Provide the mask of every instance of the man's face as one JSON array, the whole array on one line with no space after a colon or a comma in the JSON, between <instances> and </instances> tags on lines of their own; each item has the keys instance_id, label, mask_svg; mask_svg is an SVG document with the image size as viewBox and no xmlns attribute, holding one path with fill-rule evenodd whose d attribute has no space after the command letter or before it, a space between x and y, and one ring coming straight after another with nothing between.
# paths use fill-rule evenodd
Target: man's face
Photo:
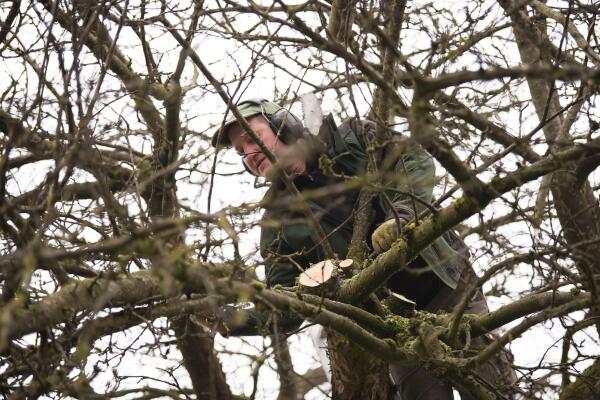
<instances>
[{"instance_id":1,"label":"man's face","mask_svg":"<svg viewBox=\"0 0 600 400\"><path fill-rule=\"evenodd\" d=\"M278 162L284 167L287 172L294 176L302 174L305 169L305 161L303 156L291 146L284 144L275 134L268 123L263 116L258 115L249 118L248 123L264 144L276 157ZM244 162L250 171L258 176L266 177L273 167L271 162L261 150L258 144L254 142L239 124L235 124L229 130L228 135L233 147L243 158Z\"/></svg>"}]
</instances>

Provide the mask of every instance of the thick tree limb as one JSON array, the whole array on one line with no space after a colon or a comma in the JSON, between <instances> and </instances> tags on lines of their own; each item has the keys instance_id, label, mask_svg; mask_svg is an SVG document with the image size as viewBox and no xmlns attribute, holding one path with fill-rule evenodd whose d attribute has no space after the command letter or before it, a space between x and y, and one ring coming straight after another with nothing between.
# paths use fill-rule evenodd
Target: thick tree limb
<instances>
[{"instance_id":1,"label":"thick tree limb","mask_svg":"<svg viewBox=\"0 0 600 400\"><path fill-rule=\"evenodd\" d=\"M356 0L333 0L331 5L329 22L327 28L330 36L341 43L346 44L348 43L352 36L352 26L355 16Z\"/></svg>"}]
</instances>

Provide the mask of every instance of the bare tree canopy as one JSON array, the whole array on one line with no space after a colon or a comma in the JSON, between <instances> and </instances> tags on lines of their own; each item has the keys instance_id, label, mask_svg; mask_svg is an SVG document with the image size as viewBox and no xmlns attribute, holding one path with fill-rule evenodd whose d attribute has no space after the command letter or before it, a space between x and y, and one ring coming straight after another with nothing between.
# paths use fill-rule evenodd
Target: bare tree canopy
<instances>
[{"instance_id":1,"label":"bare tree canopy","mask_svg":"<svg viewBox=\"0 0 600 400\"><path fill-rule=\"evenodd\" d=\"M285 399L360 398L394 398L388 365L417 365L456 388L463 399L550 398L562 399L600 399L600 182L596 169L600 162L600 114L597 103L600 78L599 5L592 1L568 0L374 1L330 0L241 2L228 0L171 2L148 0L77 1L17 0L0 2L0 393L7 399L58 398ZM336 178L337 184L301 192L284 172L284 195L264 197L266 181L250 176L233 152L210 146L213 133L232 117L253 136L236 103L249 98L267 98L307 119L321 112L300 99L309 92L337 125L350 118L374 120L374 136L366 147L367 169L352 176L336 173L330 159L320 158L321 168ZM470 279L460 302L448 312L415 311L415 302L385 289L386 282L452 229L467 243L478 278ZM376 255L369 242L374 198L388 197L391 169L385 152L396 146L419 146L432 156L436 166L433 200L427 203L406 192L414 211L392 246ZM295 220L260 220L262 208L292 207L311 228L324 259L317 266L294 264L301 274L293 287L264 285L267 260L259 254L259 228L301 223ZM323 214L338 207L347 192L357 192L347 257L336 253L330 236L349 221L327 230L309 203L326 204ZM506 349L512 349L517 382L509 388L482 378L477 370ZM331 385L320 361L303 353L310 341L304 329L313 323L326 327L332 368ZM233 337L235 308L252 307L267 316L257 336ZM482 285L492 311L473 315L468 306ZM307 322L301 328L285 326L285 315ZM257 139L265 156L278 165L270 149Z\"/></svg>"}]
</instances>

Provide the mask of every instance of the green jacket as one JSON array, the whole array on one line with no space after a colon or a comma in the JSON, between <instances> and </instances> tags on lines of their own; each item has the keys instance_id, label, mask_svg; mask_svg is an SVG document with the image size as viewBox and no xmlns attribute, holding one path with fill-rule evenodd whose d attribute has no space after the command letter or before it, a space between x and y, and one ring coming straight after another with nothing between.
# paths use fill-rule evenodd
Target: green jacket
<instances>
[{"instance_id":1,"label":"green jacket","mask_svg":"<svg viewBox=\"0 0 600 400\"><path fill-rule=\"evenodd\" d=\"M309 227L303 214L298 210L279 201L287 195L278 185L272 185L265 197L266 210L262 219L261 252L267 268L267 285L294 286L296 278L303 269L325 258L314 233ZM406 222L410 221L431 203L434 181L434 163L430 155L417 145L409 145L407 140L402 140L402 135L396 133L394 143L386 147L384 162L392 173L383 173L383 185L386 190L374 200L375 217L370 229L371 233L380 223L397 215ZM365 173L368 159L365 141L359 131L371 136L375 126L371 121L348 120L338 127L334 124L333 117L326 117L318 136L325 145L313 159L309 160L307 168L308 174L295 178L294 182L302 194L309 194L312 190L339 187L349 180L342 177L360 176ZM329 239L331 245L340 259L345 259L352 234L352 214L360 189L352 189L342 193L308 200L309 205ZM442 281L451 288L455 289L468 254L465 247L456 237L446 233L419 254ZM323 155L327 158L335 176L323 172L319 165L319 158L323 166Z\"/></svg>"}]
</instances>

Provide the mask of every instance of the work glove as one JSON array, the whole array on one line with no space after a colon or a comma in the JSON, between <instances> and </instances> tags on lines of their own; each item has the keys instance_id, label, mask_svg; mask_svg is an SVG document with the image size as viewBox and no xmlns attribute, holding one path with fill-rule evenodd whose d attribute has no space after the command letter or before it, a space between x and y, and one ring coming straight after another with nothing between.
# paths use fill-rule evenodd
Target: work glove
<instances>
[{"instance_id":1,"label":"work glove","mask_svg":"<svg viewBox=\"0 0 600 400\"><path fill-rule=\"evenodd\" d=\"M379 254L388 250L394 242L398 239L400 227L398 225L396 219L389 219L380 225L373 233L371 237L371 241L373 246L374 251ZM405 225L406 221L400 218L399 221L401 225Z\"/></svg>"}]
</instances>

